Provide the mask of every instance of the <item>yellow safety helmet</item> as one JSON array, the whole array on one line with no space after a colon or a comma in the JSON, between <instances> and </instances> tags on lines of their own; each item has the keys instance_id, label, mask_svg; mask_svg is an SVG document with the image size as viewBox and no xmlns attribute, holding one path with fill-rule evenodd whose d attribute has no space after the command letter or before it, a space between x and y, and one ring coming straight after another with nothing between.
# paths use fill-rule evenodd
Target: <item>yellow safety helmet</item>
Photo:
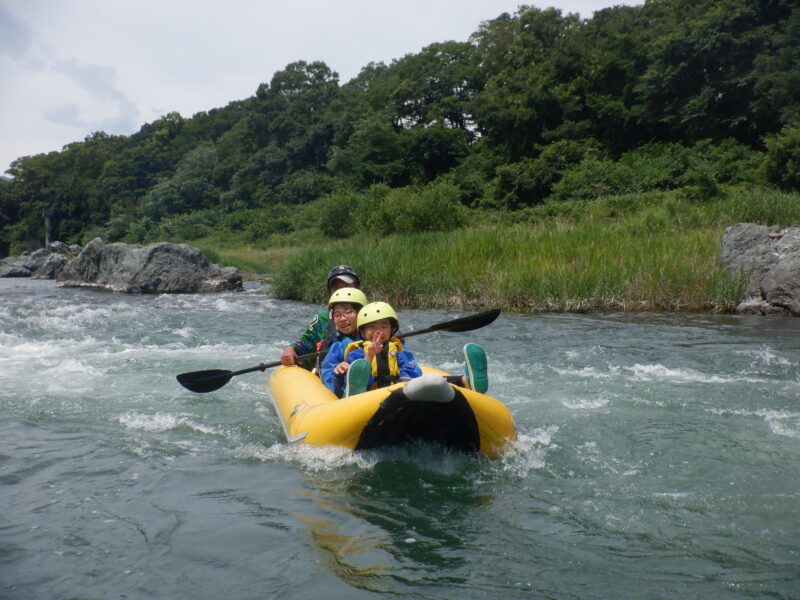
<instances>
[{"instance_id":1,"label":"yellow safety helmet","mask_svg":"<svg viewBox=\"0 0 800 600\"><path fill-rule=\"evenodd\" d=\"M369 303L365 295L360 289L349 287L337 289L330 297L328 304L328 308L331 309L335 303L347 303L355 305L360 309Z\"/></svg>"},{"instance_id":2,"label":"yellow safety helmet","mask_svg":"<svg viewBox=\"0 0 800 600\"><path fill-rule=\"evenodd\" d=\"M359 312L357 320L357 326L359 330L364 326L370 323L383 319L389 319L392 323L392 333L395 333L399 328L399 321L393 308L387 302L373 302L363 307Z\"/></svg>"}]
</instances>

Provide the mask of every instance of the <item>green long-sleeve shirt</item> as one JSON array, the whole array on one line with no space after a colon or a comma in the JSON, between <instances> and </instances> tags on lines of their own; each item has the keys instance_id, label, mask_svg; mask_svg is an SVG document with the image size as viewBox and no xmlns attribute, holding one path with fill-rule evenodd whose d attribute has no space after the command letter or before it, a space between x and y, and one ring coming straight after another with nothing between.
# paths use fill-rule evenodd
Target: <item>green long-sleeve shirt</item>
<instances>
[{"instance_id":1,"label":"green long-sleeve shirt","mask_svg":"<svg viewBox=\"0 0 800 600\"><path fill-rule=\"evenodd\" d=\"M329 312L327 309L319 312L309 323L304 331L299 338L289 345L294 348L298 356L317 352L319 343L323 341L327 335L329 324ZM316 359L309 359L297 363L307 370L312 370L316 363Z\"/></svg>"}]
</instances>

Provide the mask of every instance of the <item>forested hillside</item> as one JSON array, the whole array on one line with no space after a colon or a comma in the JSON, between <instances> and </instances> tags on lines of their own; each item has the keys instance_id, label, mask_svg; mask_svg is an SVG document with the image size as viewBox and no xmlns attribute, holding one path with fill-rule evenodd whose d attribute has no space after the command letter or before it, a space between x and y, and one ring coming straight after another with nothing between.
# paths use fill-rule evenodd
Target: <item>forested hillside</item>
<instances>
[{"instance_id":1,"label":"forested hillside","mask_svg":"<svg viewBox=\"0 0 800 600\"><path fill-rule=\"evenodd\" d=\"M356 78L344 84L324 62L294 62L257 87L252 97L187 117L172 112L127 137L97 132L58 151L15 160L10 170L13 180L0 180L0 257L43 245L48 221L50 240L84 243L97 235L110 242L190 241L215 235L244 243L292 244L302 240L348 237L365 229L372 235L457 228L484 210L507 212L538 205L591 200L606 195L686 188L687 193L713 195L720 185L744 183L800 191L800 0L648 0L643 6L607 8L587 20L555 10L524 7L481 24L469 40L437 42L391 63L367 64Z\"/></svg>"}]
</instances>

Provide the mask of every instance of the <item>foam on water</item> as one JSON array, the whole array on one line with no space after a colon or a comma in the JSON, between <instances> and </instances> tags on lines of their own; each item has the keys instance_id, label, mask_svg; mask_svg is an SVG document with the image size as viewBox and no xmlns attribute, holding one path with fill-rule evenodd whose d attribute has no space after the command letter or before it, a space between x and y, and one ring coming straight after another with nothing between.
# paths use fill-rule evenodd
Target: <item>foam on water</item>
<instances>
[{"instance_id":1,"label":"foam on water","mask_svg":"<svg viewBox=\"0 0 800 600\"><path fill-rule=\"evenodd\" d=\"M368 451L354 452L346 448L332 447L321 447L299 443L292 444L278 443L267 446L253 443L238 445L232 453L239 459L251 459L267 462L283 462L297 465L307 472L333 472L354 468L360 471L370 471L379 464L388 461L411 462L425 469L442 474L452 474L475 468L475 457L458 452L445 451L440 446L423 443ZM532 471L544 468L547 452L559 427L552 426L534 430L531 434L520 433L518 437L497 460L480 459L477 464L481 464L484 477L492 472L509 474L522 478Z\"/></svg>"},{"instance_id":2,"label":"foam on water","mask_svg":"<svg viewBox=\"0 0 800 600\"><path fill-rule=\"evenodd\" d=\"M243 374L210 394L192 394L174 381L177 373L211 368L238 369L278 359L282 346L302 330L318 307L292 302L277 302L259 293L130 297L52 288L52 282L0 282L0 403L3 447L4 543L14 551L3 558L3 583L14 597L245 597L252 594L335 598L420 597L442 600L458 595L493 598L562 597L638 597L645 588L655 597L791 598L797 596L800 438L798 321L709 315L503 315L489 327L466 334L438 334L417 338L410 347L422 362L459 373L463 342L472 340L488 349L491 394L511 407L519 437L499 459L476 458L423 445L367 452L289 444L264 391L266 373ZM449 318L440 312L412 311L412 330ZM380 579L371 578L373 565L382 568Z\"/></svg>"},{"instance_id":3,"label":"foam on water","mask_svg":"<svg viewBox=\"0 0 800 600\"><path fill-rule=\"evenodd\" d=\"M602 408L608 405L613 395L606 393L602 393L596 397L586 398L582 398L574 396L560 398L559 401L567 408L575 410L592 410Z\"/></svg>"},{"instance_id":4,"label":"foam on water","mask_svg":"<svg viewBox=\"0 0 800 600\"><path fill-rule=\"evenodd\" d=\"M619 368L610 366L605 367L587 366L577 368L573 367L563 367L551 366L550 368L556 373L563 376L596 379L608 379L619 375Z\"/></svg>"},{"instance_id":5,"label":"foam on water","mask_svg":"<svg viewBox=\"0 0 800 600\"><path fill-rule=\"evenodd\" d=\"M776 353L766 345L762 345L760 348L743 352L741 353L752 358L751 365L752 369L757 369L776 366L787 367L797 366L798 365Z\"/></svg>"},{"instance_id":6,"label":"foam on water","mask_svg":"<svg viewBox=\"0 0 800 600\"><path fill-rule=\"evenodd\" d=\"M187 427L193 430L204 434L221 435L222 433L219 429L198 423L194 419L194 415L188 414L157 413L153 414L146 414L134 412L127 412L119 415L118 419L119 423L130 429L155 432L162 432L171 430L181 427Z\"/></svg>"},{"instance_id":7,"label":"foam on water","mask_svg":"<svg viewBox=\"0 0 800 600\"><path fill-rule=\"evenodd\" d=\"M141 316L140 311L126 304L119 303L111 306L95 307L76 306L70 305L52 307L43 313L34 313L24 318L24 322L32 326L38 327L51 334L62 333L80 333L103 326L107 326L112 322L117 323L129 320L133 321Z\"/></svg>"},{"instance_id":8,"label":"foam on water","mask_svg":"<svg viewBox=\"0 0 800 600\"><path fill-rule=\"evenodd\" d=\"M220 312L236 312L238 313L241 309L239 303L225 297L221 297L216 299L213 304L214 309Z\"/></svg>"},{"instance_id":9,"label":"foam on water","mask_svg":"<svg viewBox=\"0 0 800 600\"><path fill-rule=\"evenodd\" d=\"M170 330L172 334L184 338L192 338L196 336L197 332L193 328L187 327L179 328Z\"/></svg>"},{"instance_id":10,"label":"foam on water","mask_svg":"<svg viewBox=\"0 0 800 600\"><path fill-rule=\"evenodd\" d=\"M764 417L771 430L777 435L783 436L796 439L800 439L800 414L790 414L774 411L769 411Z\"/></svg>"},{"instance_id":11,"label":"foam on water","mask_svg":"<svg viewBox=\"0 0 800 600\"><path fill-rule=\"evenodd\" d=\"M269 312L280 306L280 302L265 295L263 287L256 282L246 282L244 291L234 292L227 292L216 294L161 294L152 298L153 303L162 308L173 310L209 310L226 312L230 310L231 305L238 307L237 311L241 310L243 300L248 303L248 311L253 312Z\"/></svg>"},{"instance_id":12,"label":"foam on water","mask_svg":"<svg viewBox=\"0 0 800 600\"><path fill-rule=\"evenodd\" d=\"M597 345L586 348L575 349L569 349L564 352L564 355L567 360L574 361L584 361L603 354L603 348Z\"/></svg>"},{"instance_id":13,"label":"foam on water","mask_svg":"<svg viewBox=\"0 0 800 600\"><path fill-rule=\"evenodd\" d=\"M662 380L674 383L708 383L715 384L738 383L759 383L761 379L748 377L717 375L710 375L691 369L670 368L660 364L647 364L643 365L638 363L630 367L625 367L624 370L629 373L634 380L641 381L655 381Z\"/></svg>"},{"instance_id":14,"label":"foam on water","mask_svg":"<svg viewBox=\"0 0 800 600\"><path fill-rule=\"evenodd\" d=\"M305 470L316 472L337 470L344 467L356 466L360 469L371 469L376 463L375 458L367 453L357 453L345 448L333 447L320 447L304 444L285 444L279 443L269 446L263 446L255 444L243 445L236 449L235 456L244 459L253 459L265 462L285 462L298 465Z\"/></svg>"},{"instance_id":15,"label":"foam on water","mask_svg":"<svg viewBox=\"0 0 800 600\"><path fill-rule=\"evenodd\" d=\"M756 417L762 418L772 432L777 435L796 439L800 439L800 413L787 411L761 408L753 410L743 409L709 408L706 411L712 414L721 416Z\"/></svg>"},{"instance_id":16,"label":"foam on water","mask_svg":"<svg viewBox=\"0 0 800 600\"><path fill-rule=\"evenodd\" d=\"M640 470L640 465L635 463L631 464L612 456L608 456L603 452L595 441L587 441L575 448L575 455L579 460L620 477L626 478L638 475Z\"/></svg>"},{"instance_id":17,"label":"foam on water","mask_svg":"<svg viewBox=\"0 0 800 600\"><path fill-rule=\"evenodd\" d=\"M517 477L526 477L533 471L542 470L546 465L547 450L553 446L553 438L559 431L558 425L535 429L530 433L518 433L517 439L500 458L501 470Z\"/></svg>"},{"instance_id":18,"label":"foam on water","mask_svg":"<svg viewBox=\"0 0 800 600\"><path fill-rule=\"evenodd\" d=\"M55 357L61 357L68 354L64 348L49 341L31 340L19 335L7 334L0 331L0 361L6 361L10 364L28 362L34 359L51 359ZM90 338L75 342L70 351L71 353L84 351L95 346L96 342Z\"/></svg>"},{"instance_id":19,"label":"foam on water","mask_svg":"<svg viewBox=\"0 0 800 600\"><path fill-rule=\"evenodd\" d=\"M739 383L759 383L764 379L756 377L708 374L693 369L677 368L671 368L659 363L651 364L641 364L637 363L631 366L619 366L608 364L604 366L588 365L580 367L567 367L551 365L550 369L559 375L574 378L599 379L612 379L622 376L633 381L664 381L674 383L705 383L716 384Z\"/></svg>"}]
</instances>

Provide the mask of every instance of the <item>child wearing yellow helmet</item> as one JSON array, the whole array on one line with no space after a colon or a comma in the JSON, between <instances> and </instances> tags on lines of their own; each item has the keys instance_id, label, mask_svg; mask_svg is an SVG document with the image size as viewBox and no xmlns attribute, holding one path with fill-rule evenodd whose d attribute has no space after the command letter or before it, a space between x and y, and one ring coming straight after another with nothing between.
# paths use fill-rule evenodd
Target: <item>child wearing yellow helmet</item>
<instances>
[{"instance_id":1,"label":"child wearing yellow helmet","mask_svg":"<svg viewBox=\"0 0 800 600\"><path fill-rule=\"evenodd\" d=\"M399 321L393 308L385 302L372 302L359 310L357 324L359 336L355 341L332 345L330 350L323 363L323 381L335 394L348 396L363 392L369 387L382 387L401 380L419 377L422 372L412 353L406 350L401 342L395 335L399 328Z\"/></svg>"},{"instance_id":2,"label":"child wearing yellow helmet","mask_svg":"<svg viewBox=\"0 0 800 600\"><path fill-rule=\"evenodd\" d=\"M385 302L377 302L365 306L358 314L358 328L363 341L355 341L344 351L344 357L350 364L350 368L347 372L347 396L365 391L369 387L382 387L401 380L417 378L423 375L412 353L404 348L401 342L395 335L400 327L395 311ZM465 367L463 375L452 375L443 379L448 383L472 389L484 393L488 390L487 360L484 350L476 344L469 343L464 346Z\"/></svg>"},{"instance_id":3,"label":"child wearing yellow helmet","mask_svg":"<svg viewBox=\"0 0 800 600\"><path fill-rule=\"evenodd\" d=\"M358 328L361 339L350 344L344 351L344 358L350 365L347 375L347 388L346 395L353 395L369 389L384 387L396 382L421 376L422 372L412 353L405 349L400 339L396 337L399 327L399 320L393 308L387 302L373 302L362 308L358 316Z\"/></svg>"},{"instance_id":4,"label":"child wearing yellow helmet","mask_svg":"<svg viewBox=\"0 0 800 600\"><path fill-rule=\"evenodd\" d=\"M355 339L357 332L357 317L359 310L368 304L367 298L363 292L357 288L345 287L337 290L332 294L328 302L328 306L331 318L336 330L336 334L331 341L331 343L338 341L345 337L349 339Z\"/></svg>"},{"instance_id":5,"label":"child wearing yellow helmet","mask_svg":"<svg viewBox=\"0 0 800 600\"><path fill-rule=\"evenodd\" d=\"M383 387L399 381L418 378L423 374L413 355L396 335L399 329L399 320L393 308L385 302L374 302L364 306L358 313L358 338L348 343L344 340L333 344L323 363L322 380L338 396L350 396L372 389ZM488 390L487 362L484 350L476 344L469 343L464 346L464 375L454 375L441 378L442 384L448 383L484 393Z\"/></svg>"},{"instance_id":6,"label":"child wearing yellow helmet","mask_svg":"<svg viewBox=\"0 0 800 600\"><path fill-rule=\"evenodd\" d=\"M329 300L328 305L332 323L335 328L336 333L331 340L327 354L321 364L320 371L320 377L323 382L338 395L342 395L335 386L335 377L340 373L334 373L335 368L342 360L342 348L358 338L357 323L357 316L360 309L368 303L365 294L359 289L346 287L334 291Z\"/></svg>"}]
</instances>

